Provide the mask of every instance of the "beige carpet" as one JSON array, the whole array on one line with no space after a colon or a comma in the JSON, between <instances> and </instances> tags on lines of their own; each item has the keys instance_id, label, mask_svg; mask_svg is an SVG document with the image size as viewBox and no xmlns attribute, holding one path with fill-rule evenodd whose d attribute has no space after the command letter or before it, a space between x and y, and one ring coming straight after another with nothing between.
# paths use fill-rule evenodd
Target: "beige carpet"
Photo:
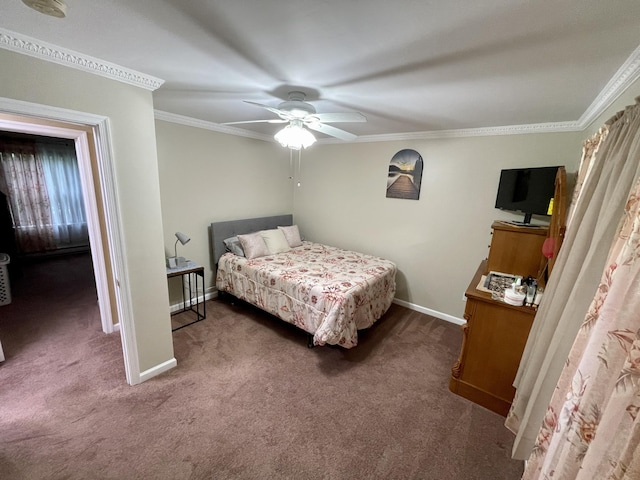
<instances>
[{"instance_id":1,"label":"beige carpet","mask_svg":"<svg viewBox=\"0 0 640 480\"><path fill-rule=\"evenodd\" d=\"M126 386L119 336L101 334L88 256L70 256L49 261L40 266L26 265L14 288L14 303L0 308L0 334L8 361L0 365L0 479L416 479L515 480L521 476L522 464L509 458L512 436L503 426L503 418L447 391L450 368L460 350L461 332L457 326L394 305L378 324L362 335L360 345L350 350L333 347L307 348L305 334L244 304L232 305L226 300L209 301L206 320L173 333L178 368L135 387Z\"/></svg>"}]
</instances>

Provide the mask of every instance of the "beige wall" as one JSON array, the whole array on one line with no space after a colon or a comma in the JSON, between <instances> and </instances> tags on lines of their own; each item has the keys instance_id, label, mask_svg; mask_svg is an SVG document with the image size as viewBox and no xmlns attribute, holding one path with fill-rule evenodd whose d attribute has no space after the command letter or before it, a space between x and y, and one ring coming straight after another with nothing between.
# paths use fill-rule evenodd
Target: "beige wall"
<instances>
[{"instance_id":1,"label":"beige wall","mask_svg":"<svg viewBox=\"0 0 640 480\"><path fill-rule=\"evenodd\" d=\"M490 226L494 219L522 220L523 216L495 210L494 205L500 170L504 168L565 165L568 171L575 171L581 152L582 133L558 133L550 134L512 135L389 142L318 145L302 153L302 186L296 190L294 214L303 234L309 239L386 257L396 262L399 270L397 298L448 315L461 318L464 310L463 294L482 259L486 258L490 241ZM422 155L424 162L421 193L419 201L386 198L386 182L389 161L396 152L405 148L413 148Z\"/></svg>"},{"instance_id":2,"label":"beige wall","mask_svg":"<svg viewBox=\"0 0 640 480\"><path fill-rule=\"evenodd\" d=\"M223 134L157 120L156 125L166 255L172 255L175 231L181 231L193 238L188 245L178 246L180 254L205 266L207 291L213 288L207 227L211 221L293 212L304 236L308 239L386 257L396 262L399 268L397 298L437 312L461 318L464 307L462 295L480 262L487 256L491 222L496 219L522 220L522 215L502 212L493 208L500 169L523 166L565 165L569 172L575 171L581 152L582 132L457 138L407 141L317 145L302 153L301 187L292 186L288 152L275 144ZM420 201L386 199L387 166L394 153L403 148L413 148L422 155L425 162ZM172 286L171 304L180 302L180 287Z\"/></svg>"},{"instance_id":3,"label":"beige wall","mask_svg":"<svg viewBox=\"0 0 640 480\"><path fill-rule=\"evenodd\" d=\"M192 243L178 249L182 254L204 265L207 270L207 289L214 287L206 228L211 221L284 213L293 209L296 221L308 239L362 251L393 259L399 266L397 298L434 311L461 318L464 310L462 295L478 265L487 255L492 221L496 219L521 220L522 215L499 211L493 207L500 170L504 168L555 165L566 165L568 173L575 172L581 155L581 144L588 132L495 136L385 142L317 145L302 153L301 187L293 187L293 201L289 196L291 192L288 152L274 144L158 121L156 125L159 155L166 255L171 255L176 230L191 234ZM386 199L385 194L388 163L393 154L404 148L413 148L422 155L425 162L420 201ZM592 124L592 129L640 94L640 82L636 82L600 119ZM171 303L179 302L179 290L172 290ZM192 179L183 184L178 180L181 176ZM544 216L533 221L545 222Z\"/></svg>"},{"instance_id":4,"label":"beige wall","mask_svg":"<svg viewBox=\"0 0 640 480\"><path fill-rule=\"evenodd\" d=\"M291 213L293 209L292 182L290 178L290 164L288 152L272 143L219 133L208 130L156 120L156 125L164 236L165 256L174 256L175 231L185 232L192 240L185 245L178 244L178 255L183 256L205 267L205 288L209 293L215 286L212 270L208 227L210 222ZM171 281L170 300L173 305L181 301L180 281Z\"/></svg>"},{"instance_id":5,"label":"beige wall","mask_svg":"<svg viewBox=\"0 0 640 480\"><path fill-rule=\"evenodd\" d=\"M173 359L173 348L170 328L169 307L164 261L162 223L152 96L149 91L63 66L0 49L0 96L109 117L112 136L113 152L126 257L124 262L128 271L133 311L133 324L137 344L139 368L142 372Z\"/></svg>"},{"instance_id":6,"label":"beige wall","mask_svg":"<svg viewBox=\"0 0 640 480\"><path fill-rule=\"evenodd\" d=\"M293 212L306 238L391 258L398 264L398 298L441 313L461 317L464 305L462 294L481 259L486 257L492 220L521 218L492 208L501 168L565 164L569 172L574 171L580 156L581 141L618 110L631 103L640 92L639 80L584 132L322 145L303 152L301 187L292 186L288 152L274 144L153 120L152 94L146 90L26 56L0 49L0 96L110 117L116 176L133 309L139 368L143 372L173 358L164 257L172 254L175 230L191 235L191 243L179 247L181 254L206 266L206 289L213 287L207 226L213 221ZM417 201L384 198L388 163L393 154L404 147L418 150L425 162L421 198ZM178 300L172 290L172 303Z\"/></svg>"}]
</instances>

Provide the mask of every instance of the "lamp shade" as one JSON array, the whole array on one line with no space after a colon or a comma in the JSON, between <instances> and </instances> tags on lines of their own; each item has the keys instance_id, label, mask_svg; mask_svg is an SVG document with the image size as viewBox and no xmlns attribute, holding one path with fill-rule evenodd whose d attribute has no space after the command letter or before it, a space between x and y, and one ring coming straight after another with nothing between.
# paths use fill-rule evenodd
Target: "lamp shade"
<instances>
[{"instance_id":1,"label":"lamp shade","mask_svg":"<svg viewBox=\"0 0 640 480\"><path fill-rule=\"evenodd\" d=\"M299 120L297 121L292 121L291 123L275 134L274 138L284 147L287 147L294 150L299 150L302 148L306 148L313 144L316 140L313 134L303 126Z\"/></svg>"},{"instance_id":2,"label":"lamp shade","mask_svg":"<svg viewBox=\"0 0 640 480\"><path fill-rule=\"evenodd\" d=\"M60 18L65 18L67 10L67 6L63 0L23 0L23 3L37 11L44 14L55 17Z\"/></svg>"},{"instance_id":3,"label":"lamp shade","mask_svg":"<svg viewBox=\"0 0 640 480\"><path fill-rule=\"evenodd\" d=\"M190 241L190 238L186 235L180 232L176 232L175 235L182 245L184 245Z\"/></svg>"}]
</instances>

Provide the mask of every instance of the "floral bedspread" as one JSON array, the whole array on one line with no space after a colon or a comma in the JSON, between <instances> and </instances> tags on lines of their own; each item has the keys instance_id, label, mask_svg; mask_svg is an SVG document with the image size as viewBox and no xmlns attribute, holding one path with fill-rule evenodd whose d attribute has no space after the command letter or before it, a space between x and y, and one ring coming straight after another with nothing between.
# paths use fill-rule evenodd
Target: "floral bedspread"
<instances>
[{"instance_id":1,"label":"floral bedspread","mask_svg":"<svg viewBox=\"0 0 640 480\"><path fill-rule=\"evenodd\" d=\"M369 327L385 313L390 306L395 294L396 286L395 282L396 266L390 261L368 255L305 241L302 246L293 248L288 252L257 258L251 260L229 253L224 254L219 260L216 281L218 290L227 292L264 310L314 335L314 345L334 344L347 348L355 347L358 341L357 330Z\"/></svg>"}]
</instances>

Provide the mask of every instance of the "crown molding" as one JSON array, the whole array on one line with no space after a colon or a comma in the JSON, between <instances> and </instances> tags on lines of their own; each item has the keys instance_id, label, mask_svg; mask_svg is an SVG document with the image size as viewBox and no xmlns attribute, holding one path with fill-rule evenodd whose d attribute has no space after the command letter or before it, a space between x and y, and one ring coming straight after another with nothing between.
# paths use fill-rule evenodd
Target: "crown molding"
<instances>
[{"instance_id":1,"label":"crown molding","mask_svg":"<svg viewBox=\"0 0 640 480\"><path fill-rule=\"evenodd\" d=\"M584 130L575 122L557 122L536 124L462 129L450 130L432 131L360 136L348 143L363 143L389 141L399 141L446 138L509 135L540 133L574 132ZM154 110L154 119L233 135L246 137L271 142L276 142L271 135L260 134L243 129L224 125L158 110ZM345 141L335 138L324 138L318 140L316 144L341 144Z\"/></svg>"},{"instance_id":2,"label":"crown molding","mask_svg":"<svg viewBox=\"0 0 640 480\"><path fill-rule=\"evenodd\" d=\"M87 72L153 91L160 87L164 82L164 80L132 70L71 50L67 49L14 32L0 27L0 47L5 49Z\"/></svg>"},{"instance_id":3,"label":"crown molding","mask_svg":"<svg viewBox=\"0 0 640 480\"><path fill-rule=\"evenodd\" d=\"M360 136L348 143L363 143L389 141L400 141L447 138L509 135L543 133L553 133L582 131L584 129L576 122L556 122L550 123L477 128L403 133ZM154 110L155 119L188 126L205 129L228 134L247 137L275 143L273 136L260 134L236 127L232 127L164 111ZM345 141L335 138L324 138L318 140L316 144L341 144Z\"/></svg>"},{"instance_id":4,"label":"crown molding","mask_svg":"<svg viewBox=\"0 0 640 480\"><path fill-rule=\"evenodd\" d=\"M261 134L238 128L203 120L159 110L154 110L154 118L158 120L212 131L255 139L264 141L273 142L275 141L273 136Z\"/></svg>"},{"instance_id":5,"label":"crown molding","mask_svg":"<svg viewBox=\"0 0 640 480\"><path fill-rule=\"evenodd\" d=\"M584 130L594 121L631 85L640 77L640 46L638 46L603 89L577 122Z\"/></svg>"},{"instance_id":6,"label":"crown molding","mask_svg":"<svg viewBox=\"0 0 640 480\"><path fill-rule=\"evenodd\" d=\"M433 139L464 137L496 136L507 135L570 132L580 131L583 129L575 122L554 122L548 123L474 128L433 131L399 133L395 134L369 135L357 137L353 142L355 143L364 142L397 141ZM325 144L342 143L339 139L322 139L318 143Z\"/></svg>"}]
</instances>

